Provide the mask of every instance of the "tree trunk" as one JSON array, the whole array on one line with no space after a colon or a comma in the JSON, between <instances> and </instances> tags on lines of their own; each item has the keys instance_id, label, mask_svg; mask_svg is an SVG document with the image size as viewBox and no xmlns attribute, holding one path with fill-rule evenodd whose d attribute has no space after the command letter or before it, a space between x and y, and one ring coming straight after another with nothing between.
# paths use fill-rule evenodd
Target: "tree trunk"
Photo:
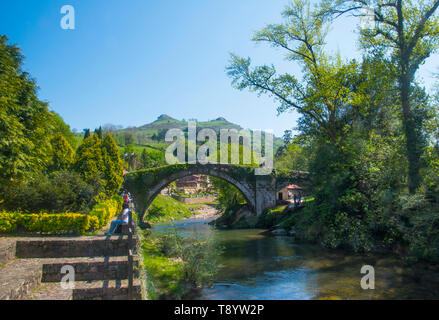
<instances>
[{"instance_id":1,"label":"tree trunk","mask_svg":"<svg viewBox=\"0 0 439 320\"><path fill-rule=\"evenodd\" d=\"M420 182L420 177L419 173L421 152L419 152L419 144L417 132L417 124L413 116L410 104L410 80L408 79L407 74L403 74L401 78L401 84L400 88L401 92L401 100L403 115L403 123L406 140L406 148L408 163L408 186L410 194L414 194L419 186Z\"/></svg>"}]
</instances>

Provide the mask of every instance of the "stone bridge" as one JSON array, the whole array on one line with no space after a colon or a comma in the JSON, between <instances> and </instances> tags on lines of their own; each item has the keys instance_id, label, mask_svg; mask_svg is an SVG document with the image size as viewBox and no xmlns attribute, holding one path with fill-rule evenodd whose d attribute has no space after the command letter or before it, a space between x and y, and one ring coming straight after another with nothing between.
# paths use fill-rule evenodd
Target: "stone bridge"
<instances>
[{"instance_id":1,"label":"stone bridge","mask_svg":"<svg viewBox=\"0 0 439 320\"><path fill-rule=\"evenodd\" d=\"M190 175L199 174L212 176L220 178L232 184L242 193L246 200L249 207L259 216L266 208L274 207L276 203L276 192L290 184L297 184L306 190L309 180L309 174L305 172L278 170L272 170L271 174L267 175L255 175L255 167L225 164L176 164L155 168L146 169L129 173L125 177L124 188L131 193L139 215L139 222L143 222L143 217L153 201L160 191L174 181Z\"/></svg>"}]
</instances>

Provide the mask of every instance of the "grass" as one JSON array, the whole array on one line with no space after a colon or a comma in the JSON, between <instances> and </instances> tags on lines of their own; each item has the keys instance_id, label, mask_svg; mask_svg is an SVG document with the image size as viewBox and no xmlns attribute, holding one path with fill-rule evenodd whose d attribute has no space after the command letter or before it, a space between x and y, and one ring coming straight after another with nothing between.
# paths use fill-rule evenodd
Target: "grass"
<instances>
[{"instance_id":1,"label":"grass","mask_svg":"<svg viewBox=\"0 0 439 320\"><path fill-rule=\"evenodd\" d=\"M287 206L285 205L281 205L270 209L265 210L259 218L257 224L258 227L266 228L271 227L275 225L280 222L281 219L285 217L285 210Z\"/></svg>"},{"instance_id":2,"label":"grass","mask_svg":"<svg viewBox=\"0 0 439 320\"><path fill-rule=\"evenodd\" d=\"M149 278L148 285L148 299L157 299L173 297L177 297L181 295L182 288L180 279L183 277L183 266L181 261L174 261L163 254L160 250L160 244L158 239L145 234L142 241L143 265L147 273L147 277Z\"/></svg>"},{"instance_id":3,"label":"grass","mask_svg":"<svg viewBox=\"0 0 439 320\"><path fill-rule=\"evenodd\" d=\"M175 220L192 216L194 213L188 209L190 208L195 208L200 206L200 204L196 204L196 206L192 206L186 205L168 196L158 195L152 203L150 208L145 216L145 220L151 223L163 222L171 220Z\"/></svg>"}]
</instances>

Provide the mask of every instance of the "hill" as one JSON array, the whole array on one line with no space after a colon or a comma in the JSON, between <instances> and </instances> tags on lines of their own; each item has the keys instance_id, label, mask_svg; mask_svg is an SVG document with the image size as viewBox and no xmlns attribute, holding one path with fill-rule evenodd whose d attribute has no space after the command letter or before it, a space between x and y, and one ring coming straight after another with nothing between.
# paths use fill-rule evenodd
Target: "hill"
<instances>
[{"instance_id":1,"label":"hill","mask_svg":"<svg viewBox=\"0 0 439 320\"><path fill-rule=\"evenodd\" d=\"M154 122L147 124L137 128L130 128L125 130L134 131L147 131L154 132L158 133L163 130L168 130L174 128L182 129L182 130L186 129L188 125L188 121L175 119L167 115L163 114L158 117ZM199 122L195 120L198 128L209 128L214 129L218 134L220 129L235 129L239 130L243 128L236 124L231 123L222 117L216 118L218 119L203 122Z\"/></svg>"},{"instance_id":2,"label":"hill","mask_svg":"<svg viewBox=\"0 0 439 320\"><path fill-rule=\"evenodd\" d=\"M153 122L137 127L121 128L110 124L103 127L104 132L110 132L119 148L121 156L129 163L129 169L134 169L144 167L157 166L166 164L164 154L169 144L165 142L165 137L167 130L175 128L180 129L187 133L188 121L184 120L178 120L166 114L162 114ZM205 121L200 122L194 119L197 124L197 130L208 128L213 129L219 135L221 129L234 129L239 130L243 129L240 125L230 122L223 117L219 117L213 120ZM274 152L283 144L282 139L275 137L274 142ZM83 134L78 132L75 136L78 140L82 140ZM145 153L142 160L141 153Z\"/></svg>"}]
</instances>

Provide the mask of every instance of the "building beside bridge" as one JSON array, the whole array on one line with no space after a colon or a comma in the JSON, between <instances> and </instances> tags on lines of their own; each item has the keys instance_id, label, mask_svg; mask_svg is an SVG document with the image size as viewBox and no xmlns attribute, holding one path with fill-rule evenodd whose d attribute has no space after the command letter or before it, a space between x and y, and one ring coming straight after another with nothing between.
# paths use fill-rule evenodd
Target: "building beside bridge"
<instances>
[{"instance_id":1,"label":"building beside bridge","mask_svg":"<svg viewBox=\"0 0 439 320\"><path fill-rule=\"evenodd\" d=\"M278 191L276 195L276 200L279 201L285 201L294 200L294 196L299 197L303 197L303 191L302 187L299 186L294 184L291 184Z\"/></svg>"},{"instance_id":2,"label":"building beside bridge","mask_svg":"<svg viewBox=\"0 0 439 320\"><path fill-rule=\"evenodd\" d=\"M195 175L191 175L178 180L175 182L176 190L177 192L185 194L194 194L207 191L211 186L211 184L208 176L204 175L196 174Z\"/></svg>"}]
</instances>

